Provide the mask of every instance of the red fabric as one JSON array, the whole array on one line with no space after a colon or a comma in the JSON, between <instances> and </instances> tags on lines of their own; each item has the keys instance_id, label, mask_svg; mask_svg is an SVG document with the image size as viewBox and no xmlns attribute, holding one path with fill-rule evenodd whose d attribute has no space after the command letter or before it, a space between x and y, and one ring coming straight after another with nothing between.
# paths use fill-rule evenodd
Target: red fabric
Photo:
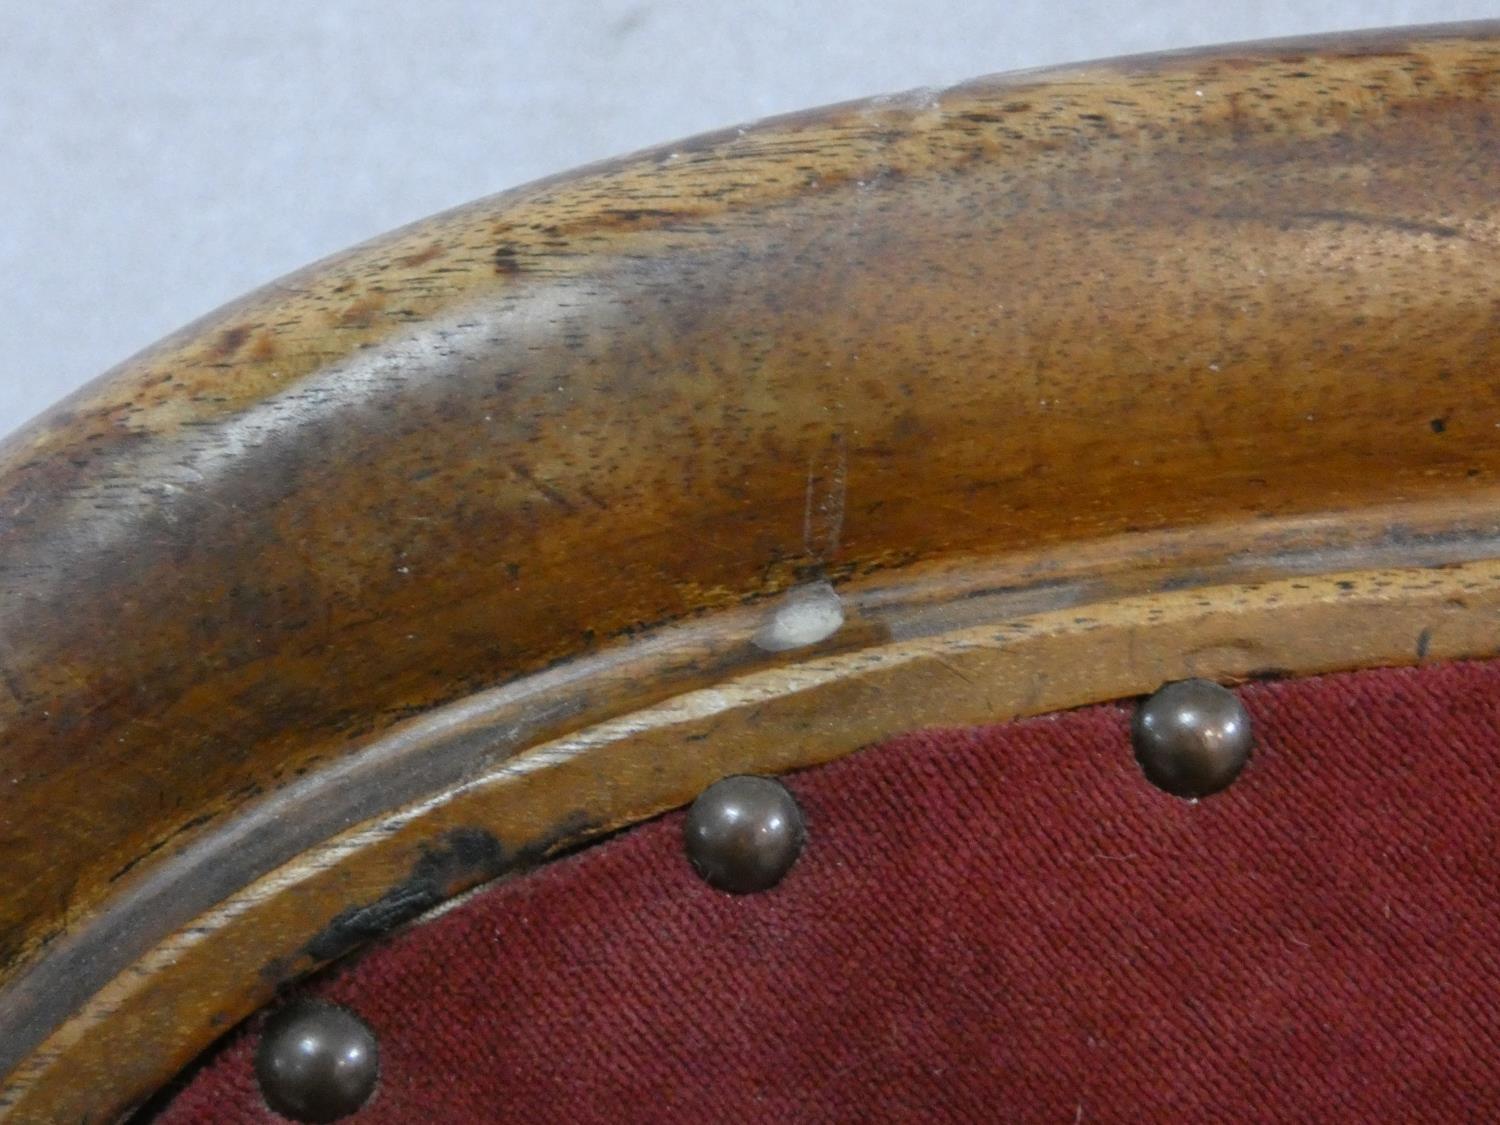
<instances>
[{"instance_id":1,"label":"red fabric","mask_svg":"<svg viewBox=\"0 0 1500 1125\"><path fill-rule=\"evenodd\" d=\"M1128 707L1106 706L991 728L919 732L789 780L809 818L809 848L776 891L738 899L707 888L683 859L677 814L488 892L315 984L311 991L356 1008L382 1037L382 1086L356 1122L872 1121L1469 1120L1500 1118L1500 917L1496 849L1500 818L1500 663L1358 673L1243 688L1260 739L1253 762L1231 790L1195 805L1156 792L1141 777L1128 749ZM258 1023L253 1020L165 1111L165 1123L269 1121L249 1070Z\"/></svg>"}]
</instances>

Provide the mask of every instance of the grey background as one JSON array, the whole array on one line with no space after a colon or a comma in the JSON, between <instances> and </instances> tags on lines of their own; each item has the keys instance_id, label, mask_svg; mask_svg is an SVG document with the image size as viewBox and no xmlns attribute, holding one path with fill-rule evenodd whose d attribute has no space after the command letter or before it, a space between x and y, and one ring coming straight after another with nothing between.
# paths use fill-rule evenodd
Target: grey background
<instances>
[{"instance_id":1,"label":"grey background","mask_svg":"<svg viewBox=\"0 0 1500 1125\"><path fill-rule=\"evenodd\" d=\"M1496 5L1462 0L1220 3L1179 0L860 0L736 3L701 0L362 0L0 0L0 434L142 346L247 290L333 251L434 211L571 166L710 129L837 100L951 82L1001 70L1232 40L1490 16Z\"/></svg>"}]
</instances>

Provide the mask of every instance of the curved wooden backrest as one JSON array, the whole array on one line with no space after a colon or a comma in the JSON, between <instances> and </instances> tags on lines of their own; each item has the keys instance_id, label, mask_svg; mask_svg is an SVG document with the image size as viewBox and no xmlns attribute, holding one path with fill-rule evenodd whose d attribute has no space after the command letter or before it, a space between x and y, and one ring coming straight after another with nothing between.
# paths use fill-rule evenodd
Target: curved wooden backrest
<instances>
[{"instance_id":1,"label":"curved wooden backrest","mask_svg":"<svg viewBox=\"0 0 1500 1125\"><path fill-rule=\"evenodd\" d=\"M0 1107L17 1120L104 1120L138 1102L282 984L472 886L684 801L723 772L790 769L930 721L987 721L1145 691L1180 673L1235 677L1489 654L1500 649L1500 367L1500 25L1482 25L1198 52L1006 77L831 108L698 139L501 194L369 243L246 297L121 366L0 446L0 733Z\"/></svg>"}]
</instances>

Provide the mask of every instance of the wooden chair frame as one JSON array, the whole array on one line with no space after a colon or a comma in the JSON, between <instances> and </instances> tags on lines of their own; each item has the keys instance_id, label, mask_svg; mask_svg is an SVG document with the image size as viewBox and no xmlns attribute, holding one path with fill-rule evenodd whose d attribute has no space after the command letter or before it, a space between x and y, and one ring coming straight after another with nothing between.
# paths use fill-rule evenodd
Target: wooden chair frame
<instances>
[{"instance_id":1,"label":"wooden chair frame","mask_svg":"<svg viewBox=\"0 0 1500 1125\"><path fill-rule=\"evenodd\" d=\"M376 240L253 294L130 360L0 446L0 1113L15 1121L112 1121L138 1104L283 985L478 885L685 802L722 774L804 767L922 724L990 722L1143 693L1184 674L1236 679L1491 655L1500 649L1500 25L1486 24L1202 51L1011 76L835 107L685 142L507 192Z\"/></svg>"}]
</instances>

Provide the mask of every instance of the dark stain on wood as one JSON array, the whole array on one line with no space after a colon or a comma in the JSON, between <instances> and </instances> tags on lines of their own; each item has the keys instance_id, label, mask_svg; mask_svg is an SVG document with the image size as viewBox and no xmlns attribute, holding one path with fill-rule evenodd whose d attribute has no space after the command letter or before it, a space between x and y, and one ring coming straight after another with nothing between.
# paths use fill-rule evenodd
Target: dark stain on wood
<instances>
[{"instance_id":1,"label":"dark stain on wood","mask_svg":"<svg viewBox=\"0 0 1500 1125\"><path fill-rule=\"evenodd\" d=\"M331 961L409 922L462 891L498 877L532 867L570 841L576 840L595 830L590 816L579 812L549 833L509 853L497 838L481 828L455 829L422 853L409 878L373 902L347 908L306 945L305 956L314 965ZM287 965L276 965L268 971L286 973Z\"/></svg>"},{"instance_id":2,"label":"dark stain on wood","mask_svg":"<svg viewBox=\"0 0 1500 1125\"><path fill-rule=\"evenodd\" d=\"M492 255L496 272L505 276L513 276L522 272L520 252L515 245L507 243L496 248Z\"/></svg>"},{"instance_id":3,"label":"dark stain on wood","mask_svg":"<svg viewBox=\"0 0 1500 1125\"><path fill-rule=\"evenodd\" d=\"M243 346L251 334L251 328L244 325L236 325L223 331L218 337L214 345L214 355L220 359L228 359L234 356Z\"/></svg>"},{"instance_id":4,"label":"dark stain on wood","mask_svg":"<svg viewBox=\"0 0 1500 1125\"><path fill-rule=\"evenodd\" d=\"M316 962L329 961L416 918L461 889L501 875L510 864L501 843L482 829L457 829L424 853L416 864L410 877L375 901L347 908L306 946L307 956Z\"/></svg>"}]
</instances>

